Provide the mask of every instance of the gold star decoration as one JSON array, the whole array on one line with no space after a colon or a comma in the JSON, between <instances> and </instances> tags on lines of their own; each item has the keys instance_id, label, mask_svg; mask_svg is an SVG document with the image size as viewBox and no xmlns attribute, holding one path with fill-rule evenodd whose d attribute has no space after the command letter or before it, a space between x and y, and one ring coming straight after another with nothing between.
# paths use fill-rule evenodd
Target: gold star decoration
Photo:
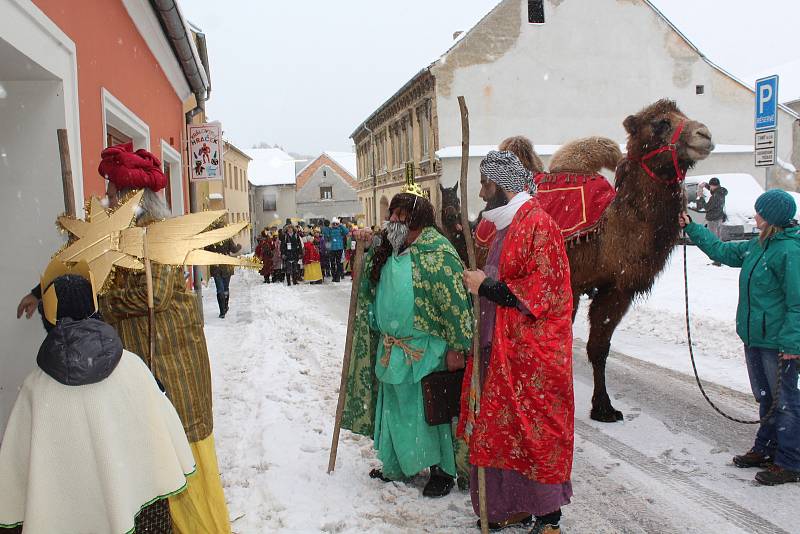
<instances>
[{"instance_id":1,"label":"gold star decoration","mask_svg":"<svg viewBox=\"0 0 800 534\"><path fill-rule=\"evenodd\" d=\"M214 265L223 264L250 267L261 267L250 260L202 250L206 246L231 238L248 226L246 221L203 232L213 223L224 215L226 211L210 211L190 214L152 223L145 227L132 226L143 192L139 191L125 200L113 211L105 210L98 199L92 198L88 206L86 220L81 220L63 216L59 217L58 224L74 236L75 240L55 256L54 260L67 264L85 261L88 265L98 288L102 288L115 266L138 270L144 269L143 260L147 259L164 265Z\"/></svg>"}]
</instances>

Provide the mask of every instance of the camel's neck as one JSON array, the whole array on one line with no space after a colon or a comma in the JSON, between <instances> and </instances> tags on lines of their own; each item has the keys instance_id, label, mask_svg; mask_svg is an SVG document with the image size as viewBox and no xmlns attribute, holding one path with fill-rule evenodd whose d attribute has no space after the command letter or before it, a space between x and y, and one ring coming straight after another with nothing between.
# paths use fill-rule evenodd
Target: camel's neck
<instances>
[{"instance_id":1,"label":"camel's neck","mask_svg":"<svg viewBox=\"0 0 800 534\"><path fill-rule=\"evenodd\" d=\"M680 183L666 183L670 177L662 178L664 182L651 178L637 163L630 161L625 161L618 168L616 177L617 197L613 205L624 216L629 215L641 221L651 221L662 222L663 217L673 217L670 221L674 221L682 208L682 187Z\"/></svg>"},{"instance_id":2,"label":"camel's neck","mask_svg":"<svg viewBox=\"0 0 800 534\"><path fill-rule=\"evenodd\" d=\"M649 238L631 240L630 246L635 247L639 243L648 248L649 253L655 253L657 262L661 257L665 258L677 241L679 234L678 217L683 207L683 185L662 183L648 176L636 162L626 161L619 166L617 172L617 196L609 209L614 210L614 216L619 222L623 222L632 233L637 230L641 234L646 234Z\"/></svg>"}]
</instances>

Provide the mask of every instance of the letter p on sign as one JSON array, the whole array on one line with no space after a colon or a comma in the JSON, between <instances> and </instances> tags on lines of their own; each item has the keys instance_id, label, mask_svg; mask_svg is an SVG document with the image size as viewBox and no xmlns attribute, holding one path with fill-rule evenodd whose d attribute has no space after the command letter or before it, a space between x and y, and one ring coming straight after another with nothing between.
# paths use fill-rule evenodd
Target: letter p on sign
<instances>
[{"instance_id":1,"label":"letter p on sign","mask_svg":"<svg viewBox=\"0 0 800 534\"><path fill-rule=\"evenodd\" d=\"M770 85L763 85L759 87L758 104L758 111L759 115L763 114L766 105L772 100L773 90Z\"/></svg>"}]
</instances>

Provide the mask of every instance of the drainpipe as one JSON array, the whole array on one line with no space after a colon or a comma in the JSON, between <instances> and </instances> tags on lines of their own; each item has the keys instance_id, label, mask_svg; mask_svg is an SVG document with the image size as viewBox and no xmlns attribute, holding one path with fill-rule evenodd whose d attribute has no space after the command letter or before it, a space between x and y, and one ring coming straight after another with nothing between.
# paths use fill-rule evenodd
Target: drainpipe
<instances>
[{"instance_id":1,"label":"drainpipe","mask_svg":"<svg viewBox=\"0 0 800 534\"><path fill-rule=\"evenodd\" d=\"M150 3L158 18L163 32L169 41L174 54L180 65L186 80L196 100L196 106L187 112L185 118L186 125L191 124L193 118L204 110L210 90L209 74L205 35L198 31L197 46L188 31L186 22L179 9L176 0L150 0ZM193 283L201 316L203 312L201 275L198 267L193 265ZM190 212L198 212L198 204L194 185L189 177L189 190ZM187 162L191 161L187 142L186 150Z\"/></svg>"},{"instance_id":2,"label":"drainpipe","mask_svg":"<svg viewBox=\"0 0 800 534\"><path fill-rule=\"evenodd\" d=\"M201 316L203 319L202 290L202 278L199 266L192 266L192 272L193 286ZM190 209L190 213L196 213L200 211L198 204L195 184L191 178L191 167L187 165L189 177L188 178L188 186ZM185 126L192 124L194 116L204 111L204 101L198 101L198 105L185 113ZM191 157L188 138L185 148L186 161L191 163Z\"/></svg>"},{"instance_id":3,"label":"drainpipe","mask_svg":"<svg viewBox=\"0 0 800 534\"><path fill-rule=\"evenodd\" d=\"M165 35L168 39L185 77L192 91L195 95L199 106L208 99L208 92L210 85L208 77L207 66L203 64L198 48L205 50L205 36L198 32L198 42L201 46L197 47L187 29L186 23L175 0L149 0L159 20Z\"/></svg>"}]
</instances>

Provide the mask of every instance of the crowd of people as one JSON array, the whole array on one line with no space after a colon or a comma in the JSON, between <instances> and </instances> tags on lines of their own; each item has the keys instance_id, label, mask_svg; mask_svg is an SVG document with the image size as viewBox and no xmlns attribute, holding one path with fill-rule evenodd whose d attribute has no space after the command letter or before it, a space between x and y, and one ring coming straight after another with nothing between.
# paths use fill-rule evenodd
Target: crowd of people
<instances>
[{"instance_id":1,"label":"crowd of people","mask_svg":"<svg viewBox=\"0 0 800 534\"><path fill-rule=\"evenodd\" d=\"M574 440L574 402L572 368L572 296L568 256L559 227L538 203L532 170L526 164L534 150L530 142L518 137L511 150L490 151L480 164L483 217L495 227L483 269L466 270L452 244L438 231L433 205L413 182L392 198L383 228L366 229L334 219L317 227L291 223L261 230L255 255L261 260L264 283L341 282L348 273L357 240L363 241L367 252L359 280L342 427L372 438L381 467L369 470L368 476L383 481L400 481L428 472L423 497L447 496L459 480L468 483L476 516L484 498L490 530L526 524L532 534L559 534L562 507L571 502ZM151 272L154 316L150 316L144 273L119 269L110 288L99 296L91 275L77 268L60 276L45 278L19 303L18 316L40 312L47 334L37 357L38 368L25 381L11 415L0 452L0 496L0 527L35 532L123 532L225 534L230 528L214 448L209 358L197 299L186 289L181 270L155 263ZM712 260L741 269L737 332L743 340L748 372L763 419L751 450L732 459L737 468L761 467L754 480L768 486L800 481L800 378L800 243L794 199L782 190L764 192L755 205L760 236L748 242L723 243L713 230L693 222L685 212L677 222ZM158 191L166 182L156 156L127 146L104 150L100 171L108 180L109 203L113 206L132 189L146 189L137 224L144 226L168 216ZM230 270L212 268L222 318L228 310ZM211 250L235 255L233 242L222 242ZM481 317L475 332L472 301L480 298ZM483 469L486 492L478 494L478 469ZM147 346L155 328L155 351Z\"/></svg>"},{"instance_id":2,"label":"crowd of people","mask_svg":"<svg viewBox=\"0 0 800 534\"><path fill-rule=\"evenodd\" d=\"M352 277L351 262L355 248L354 234L359 228L355 223L343 223L337 217L330 220L324 220L320 226L307 225L301 222L295 223L288 218L284 226L280 227L274 225L263 229L258 236L255 256L263 263L260 272L264 283L285 283L290 286L303 282L314 284L321 284L328 280L338 284L348 276ZM378 230L373 227L372 231Z\"/></svg>"}]
</instances>

